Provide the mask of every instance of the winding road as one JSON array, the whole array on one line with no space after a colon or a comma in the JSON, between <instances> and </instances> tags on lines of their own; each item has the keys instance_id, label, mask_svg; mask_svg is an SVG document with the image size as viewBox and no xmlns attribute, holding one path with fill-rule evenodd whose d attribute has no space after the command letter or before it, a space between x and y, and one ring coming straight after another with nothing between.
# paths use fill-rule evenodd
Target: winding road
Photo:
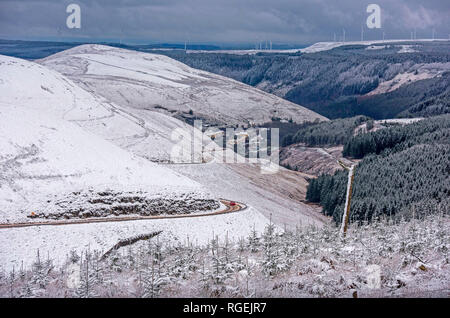
<instances>
[{"instance_id":1,"label":"winding road","mask_svg":"<svg viewBox=\"0 0 450 318\"><path fill-rule=\"evenodd\" d=\"M235 205L232 205L232 201L221 199L219 201L227 207L222 210L206 213L181 214L177 215L168 215L146 216L134 216L114 217L92 218L81 219L63 220L48 221L34 222L12 223L0 223L0 229L15 228L37 226L51 226L92 223L113 222L133 221L140 220L163 219L189 218L198 217L211 216L236 212L245 210L247 207L244 203L235 202Z\"/></svg>"}]
</instances>

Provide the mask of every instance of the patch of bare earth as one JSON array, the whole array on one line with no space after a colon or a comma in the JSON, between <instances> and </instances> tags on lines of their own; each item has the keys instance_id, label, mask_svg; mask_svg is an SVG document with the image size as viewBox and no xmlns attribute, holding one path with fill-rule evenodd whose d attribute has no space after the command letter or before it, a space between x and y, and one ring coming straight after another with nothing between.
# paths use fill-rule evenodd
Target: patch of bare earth
<instances>
[{"instance_id":1,"label":"patch of bare earth","mask_svg":"<svg viewBox=\"0 0 450 318\"><path fill-rule=\"evenodd\" d=\"M257 187L263 189L272 195L274 194L278 197L288 199L280 202L287 203L292 207L298 206L301 211L310 217L320 222L328 223L329 219L320 213L321 207L314 204L310 204L306 202L306 194L308 183L310 178L314 178L314 176L309 174L290 170L280 167L277 173L271 174L266 174L260 173L260 166L248 164L233 164L229 166L237 173L246 179L252 184ZM284 222L290 222L287 218Z\"/></svg>"},{"instance_id":2,"label":"patch of bare earth","mask_svg":"<svg viewBox=\"0 0 450 318\"><path fill-rule=\"evenodd\" d=\"M280 152L280 164L291 169L313 176L317 176L321 174L332 174L336 171L342 169L337 160L347 160L342 157L342 152L343 146L339 146L324 148L307 147L301 144L295 144L282 148Z\"/></svg>"}]
</instances>

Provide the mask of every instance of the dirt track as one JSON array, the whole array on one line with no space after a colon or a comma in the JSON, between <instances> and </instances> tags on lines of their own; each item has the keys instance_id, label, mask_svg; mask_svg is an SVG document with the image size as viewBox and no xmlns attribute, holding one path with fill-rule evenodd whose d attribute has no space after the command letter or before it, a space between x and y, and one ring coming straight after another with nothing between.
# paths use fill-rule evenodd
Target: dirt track
<instances>
[{"instance_id":1,"label":"dirt track","mask_svg":"<svg viewBox=\"0 0 450 318\"><path fill-rule=\"evenodd\" d=\"M183 215L169 215L147 216L130 216L120 217L98 218L75 219L69 220L46 221L38 222L10 223L0 223L0 229L13 228L36 226L40 226L51 225L55 226L60 225L83 224L90 223L113 222L133 221L137 220L160 219L181 218L200 217L217 215L236 212L244 210L248 207L245 204L236 202L236 205L232 206L230 201L222 199L220 200L226 207L226 209L218 211L207 213L181 214Z\"/></svg>"}]
</instances>

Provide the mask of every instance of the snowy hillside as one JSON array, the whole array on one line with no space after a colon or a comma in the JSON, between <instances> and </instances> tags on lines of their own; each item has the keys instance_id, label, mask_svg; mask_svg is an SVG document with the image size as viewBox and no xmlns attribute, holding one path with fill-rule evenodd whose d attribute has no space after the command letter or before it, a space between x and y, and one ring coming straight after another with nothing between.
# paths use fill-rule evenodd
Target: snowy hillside
<instances>
[{"instance_id":1,"label":"snowy hillside","mask_svg":"<svg viewBox=\"0 0 450 318\"><path fill-rule=\"evenodd\" d=\"M197 217L184 220L149 220L56 226L36 226L32 228L0 229L1 267L8 268L23 261L28 264L37 248L58 258L63 257L72 249L94 248L109 249L120 240L136 234L145 234L149 231L162 231L162 237L179 242L188 236L203 243L215 234L243 237L248 235L254 226L260 232L273 213L272 220L279 224L321 224L325 222L314 211L284 195L271 196L270 182L281 193L284 183L299 185L294 176L275 183L273 177L261 175L259 168L231 167L214 163L184 166L158 165L148 161L158 158L158 151L169 151L173 144L166 145L174 129L188 127L178 119L153 111L117 105L82 88L63 75L42 65L0 55L0 223L30 222L30 217L45 218L112 217L119 214L157 214L162 212L187 213L218 208L217 198L222 196L232 200L240 200L250 206L247 210L227 215ZM29 234L34 238L31 243L23 238ZM237 185L244 185L244 191L238 189ZM260 194L265 195L266 199L258 199ZM165 167L173 167L178 173Z\"/></svg>"},{"instance_id":2,"label":"snowy hillside","mask_svg":"<svg viewBox=\"0 0 450 318\"><path fill-rule=\"evenodd\" d=\"M116 118L104 125L104 130L95 129L97 133L112 136L123 131L129 134L135 133L138 128L125 116L118 115L102 101L81 89L64 77L37 64L14 58L0 56L0 222L25 221L32 213L40 217L73 217L106 216L112 214L157 214L161 206L171 206L181 213L185 213L218 208L218 203L199 184L170 170L133 155L108 141L87 131L93 128L86 124L87 130L74 123L104 118Z\"/></svg>"},{"instance_id":3,"label":"snowy hillside","mask_svg":"<svg viewBox=\"0 0 450 318\"><path fill-rule=\"evenodd\" d=\"M97 95L89 93L62 75L38 64L28 62L24 60L1 57L2 68L1 79L3 83L2 90L11 91L11 94L3 94L1 101L5 103L14 103L21 102L23 96L31 96L34 100L33 107L37 107L35 102L40 101L40 106L50 107L63 118L76 124L110 141L123 148L130 149L135 153L149 160L158 162L163 161L168 161L175 142L171 139L171 135L174 130L193 130L190 126L172 117L156 112L150 112L137 109L127 111ZM4 85L15 85L8 87Z\"/></svg>"},{"instance_id":4,"label":"snowy hillside","mask_svg":"<svg viewBox=\"0 0 450 318\"><path fill-rule=\"evenodd\" d=\"M305 199L306 189L308 182L306 178L311 176L288 170L281 167L277 173L271 174L261 174L259 165L252 164L222 164L213 162L205 165L173 165L172 169L202 184L216 196L233 199L247 204L255 208L268 219L283 228L294 228L298 226L314 225L319 227L329 222L327 218L320 213L320 209L310 206L300 201Z\"/></svg>"},{"instance_id":5,"label":"snowy hillside","mask_svg":"<svg viewBox=\"0 0 450 318\"><path fill-rule=\"evenodd\" d=\"M154 120L152 111L156 111L180 118L188 119L194 116L202 118L210 124L219 125L243 125L268 122L274 117L292 119L297 122L310 121L317 119L325 120L325 118L307 109L289 102L280 98L228 78L191 68L166 56L131 51L100 45L84 45L55 54L38 62L67 76L88 90L96 93L134 113L138 112L143 121Z\"/></svg>"}]
</instances>

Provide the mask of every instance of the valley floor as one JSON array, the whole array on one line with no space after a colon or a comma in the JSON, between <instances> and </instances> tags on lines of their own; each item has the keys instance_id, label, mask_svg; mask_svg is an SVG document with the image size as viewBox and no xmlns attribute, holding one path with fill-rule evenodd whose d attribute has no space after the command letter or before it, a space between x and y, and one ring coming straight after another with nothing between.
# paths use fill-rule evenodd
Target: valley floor
<instances>
[{"instance_id":1,"label":"valley floor","mask_svg":"<svg viewBox=\"0 0 450 318\"><path fill-rule=\"evenodd\" d=\"M306 178L313 176L289 170L281 167L276 174L262 174L258 165L244 164L223 164L213 163L198 165L170 165L171 169L196 181L210 190L215 196L233 199L252 206L278 226L292 229L299 225L313 225L320 226L329 222L329 219L319 212L322 209L300 202L305 200L307 184Z\"/></svg>"}]
</instances>

